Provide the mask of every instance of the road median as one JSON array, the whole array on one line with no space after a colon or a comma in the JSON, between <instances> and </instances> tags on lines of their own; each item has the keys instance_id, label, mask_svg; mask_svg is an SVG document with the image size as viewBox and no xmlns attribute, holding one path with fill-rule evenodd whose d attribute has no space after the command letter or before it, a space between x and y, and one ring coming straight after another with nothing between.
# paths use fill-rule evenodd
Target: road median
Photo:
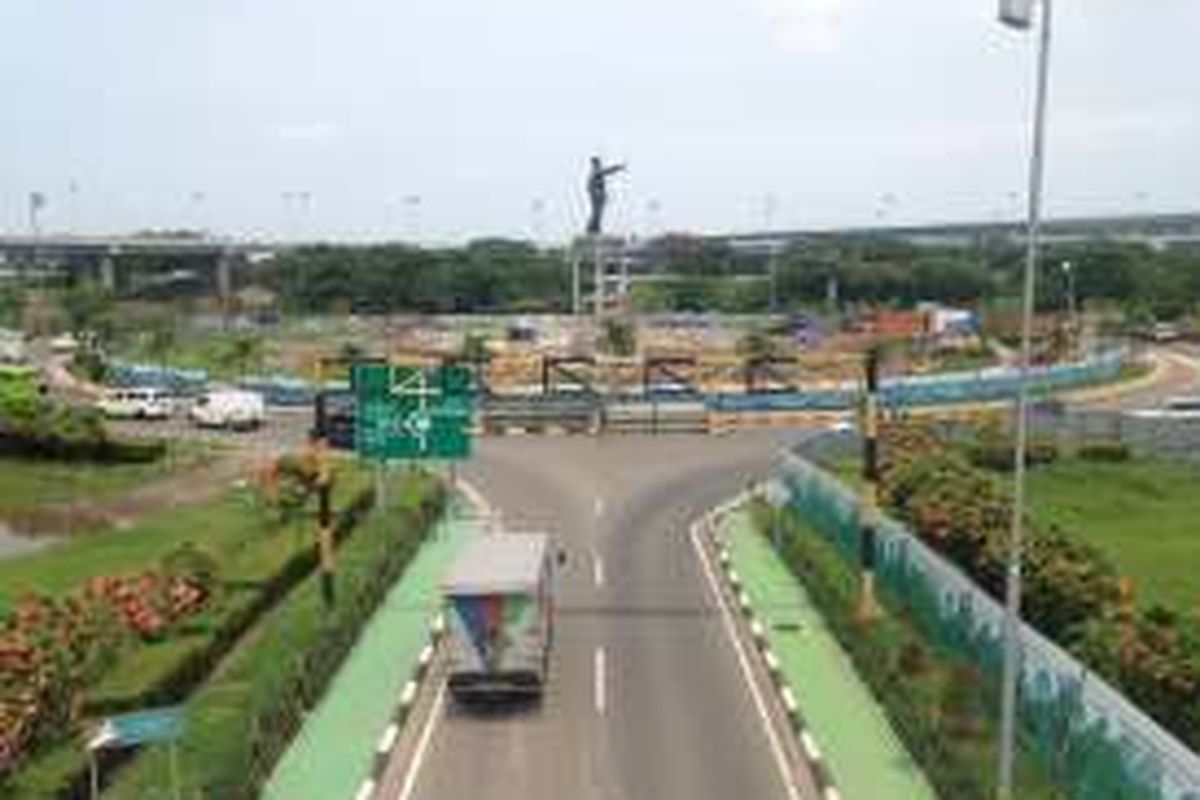
<instances>
[{"instance_id":1,"label":"road median","mask_svg":"<svg viewBox=\"0 0 1200 800\"><path fill-rule=\"evenodd\" d=\"M431 537L427 539L363 630L351 653L333 678L328 689L278 763L262 795L265 800L327 800L331 798L370 798L400 739L401 730L415 704L420 681L426 676L435 657L435 644L443 629L437 583L457 551L474 533L479 521L469 517L463 506L457 504Z\"/></svg>"},{"instance_id":2,"label":"road median","mask_svg":"<svg viewBox=\"0 0 1200 800\"><path fill-rule=\"evenodd\" d=\"M844 653L801 587L764 538L755 531L748 511L740 506L725 506L713 516L713 529L720 563L742 611L764 667L771 678L802 751L826 800L936 800L937 795L896 735L868 689L858 678Z\"/></svg>"}]
</instances>

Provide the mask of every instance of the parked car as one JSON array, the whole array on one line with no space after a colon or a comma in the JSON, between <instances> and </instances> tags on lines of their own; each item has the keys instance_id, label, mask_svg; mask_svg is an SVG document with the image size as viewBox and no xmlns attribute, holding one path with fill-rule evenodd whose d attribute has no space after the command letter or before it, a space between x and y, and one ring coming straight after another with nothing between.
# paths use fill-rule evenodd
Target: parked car
<instances>
[{"instance_id":1,"label":"parked car","mask_svg":"<svg viewBox=\"0 0 1200 800\"><path fill-rule=\"evenodd\" d=\"M71 355L79 348L79 342L72 334L62 334L51 340L50 345L52 352L57 355Z\"/></svg>"},{"instance_id":2,"label":"parked car","mask_svg":"<svg viewBox=\"0 0 1200 800\"><path fill-rule=\"evenodd\" d=\"M150 387L128 387L108 390L97 403L97 407L106 417L115 418L157 420L168 419L174 411L174 403L169 394L160 388Z\"/></svg>"},{"instance_id":3,"label":"parked car","mask_svg":"<svg viewBox=\"0 0 1200 800\"><path fill-rule=\"evenodd\" d=\"M197 427L223 428L233 430L249 430L257 428L265 422L266 416L264 399L261 394L243 390L214 390L205 393L196 399L189 410L189 418Z\"/></svg>"}]
</instances>

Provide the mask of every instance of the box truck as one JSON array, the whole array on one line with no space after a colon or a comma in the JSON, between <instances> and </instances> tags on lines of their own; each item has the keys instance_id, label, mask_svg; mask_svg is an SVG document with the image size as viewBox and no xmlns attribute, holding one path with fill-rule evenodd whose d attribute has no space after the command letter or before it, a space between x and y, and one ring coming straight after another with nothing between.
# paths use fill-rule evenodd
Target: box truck
<instances>
[{"instance_id":1,"label":"box truck","mask_svg":"<svg viewBox=\"0 0 1200 800\"><path fill-rule=\"evenodd\" d=\"M447 631L448 687L456 699L515 696L541 697L547 676L552 635L552 560L548 535L525 533L499 533L482 536L470 542L453 564L442 584Z\"/></svg>"}]
</instances>

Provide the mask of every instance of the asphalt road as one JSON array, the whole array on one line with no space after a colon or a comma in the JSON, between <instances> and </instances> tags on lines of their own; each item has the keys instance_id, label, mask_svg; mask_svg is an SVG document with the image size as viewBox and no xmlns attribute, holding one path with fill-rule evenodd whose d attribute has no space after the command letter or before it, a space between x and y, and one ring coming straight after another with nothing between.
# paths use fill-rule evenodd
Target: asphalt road
<instances>
[{"instance_id":1,"label":"asphalt road","mask_svg":"<svg viewBox=\"0 0 1200 800\"><path fill-rule=\"evenodd\" d=\"M483 440L465 475L492 504L505 530L539 530L554 533L568 552L568 564L557 577L557 619L549 689L540 706L484 712L458 709L452 701L423 711L429 718L407 726L410 743L398 749L377 797L430 800L577 798L597 800L723 800L816 797L811 781L788 744L778 754L771 745L767 726L780 724L769 708L765 717L757 705L688 532L692 519L765 473L778 436L756 433L725 437L508 438Z\"/></svg>"},{"instance_id":2,"label":"asphalt road","mask_svg":"<svg viewBox=\"0 0 1200 800\"><path fill-rule=\"evenodd\" d=\"M1156 379L1132 389L1111 391L1097 390L1092 398L1085 390L1083 398L1067 404L1083 409L1117 411L1159 407L1169 398L1200 393L1200 347L1188 344L1175 344L1166 346L1151 346L1146 349L1160 364Z\"/></svg>"}]
</instances>

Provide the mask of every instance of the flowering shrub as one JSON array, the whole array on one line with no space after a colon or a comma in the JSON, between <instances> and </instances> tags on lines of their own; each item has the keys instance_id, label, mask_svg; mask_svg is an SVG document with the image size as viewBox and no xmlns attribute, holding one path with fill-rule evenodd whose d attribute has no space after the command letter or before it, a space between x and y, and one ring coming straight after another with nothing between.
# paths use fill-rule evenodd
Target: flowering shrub
<instances>
[{"instance_id":1,"label":"flowering shrub","mask_svg":"<svg viewBox=\"0 0 1200 800\"><path fill-rule=\"evenodd\" d=\"M162 639L170 625L202 610L209 597L209 589L187 576L147 572L131 577L97 577L61 600L35 596L23 600L0 628L0 782L35 744L61 734L77 719L81 690L96 678L130 637L144 642Z\"/></svg>"},{"instance_id":2,"label":"flowering shrub","mask_svg":"<svg viewBox=\"0 0 1200 800\"><path fill-rule=\"evenodd\" d=\"M127 629L145 641L158 640L165 634L170 623L199 610L207 599L207 590L181 576L166 577L157 573L147 572L131 578L98 577L88 583L85 593L89 600L108 605Z\"/></svg>"},{"instance_id":3,"label":"flowering shrub","mask_svg":"<svg viewBox=\"0 0 1200 800\"><path fill-rule=\"evenodd\" d=\"M1200 747L1200 614L1184 616L1161 609L1137 610L1132 601L1133 583L1119 578L1111 563L1079 536L1071 536L1054 527L1042 528L1026 520L1028 534L1022 566L1024 574L1022 614L1034 627L1074 652L1190 746ZM1006 485L995 475L974 465L966 454L944 440L927 424L892 424L883 427L881 504L909 525L928 544L946 556L997 599L1004 597L1006 550L1013 506Z\"/></svg>"}]
</instances>

